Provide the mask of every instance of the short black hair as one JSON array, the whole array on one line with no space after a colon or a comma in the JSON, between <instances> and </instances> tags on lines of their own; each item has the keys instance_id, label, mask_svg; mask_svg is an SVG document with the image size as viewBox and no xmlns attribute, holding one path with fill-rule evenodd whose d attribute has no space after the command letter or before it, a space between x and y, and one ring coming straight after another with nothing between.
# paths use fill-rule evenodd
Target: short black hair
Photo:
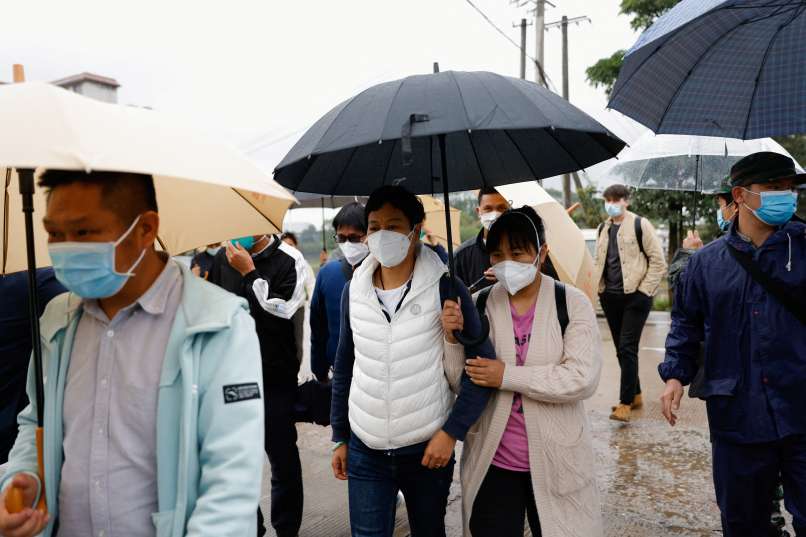
<instances>
[{"instance_id":1,"label":"short black hair","mask_svg":"<svg viewBox=\"0 0 806 537\"><path fill-rule=\"evenodd\" d=\"M482 198L486 195L501 195L499 191L493 187L484 185L478 192L477 202L480 206Z\"/></svg>"},{"instance_id":2,"label":"short black hair","mask_svg":"<svg viewBox=\"0 0 806 537\"><path fill-rule=\"evenodd\" d=\"M620 200L622 199L629 200L631 194L630 189L626 185L620 184L615 184L606 188L603 193L604 199Z\"/></svg>"},{"instance_id":3,"label":"short black hair","mask_svg":"<svg viewBox=\"0 0 806 537\"><path fill-rule=\"evenodd\" d=\"M373 212L378 210L387 204L403 212L407 219L409 220L411 229L424 221L425 217L425 212L424 207L421 201L418 197L401 186L395 185L386 185L377 189L370 195L365 208L365 228L368 227L369 215Z\"/></svg>"},{"instance_id":4,"label":"short black hair","mask_svg":"<svg viewBox=\"0 0 806 537\"><path fill-rule=\"evenodd\" d=\"M46 189L48 197L55 188L77 183L97 185L101 186L101 193L105 203L112 211L116 213L123 223L130 223L139 215L148 211L158 212L158 208L153 177L150 175L124 172L98 171L87 173L80 170L47 170L41 176L38 182L39 186Z\"/></svg>"},{"instance_id":5,"label":"short black hair","mask_svg":"<svg viewBox=\"0 0 806 537\"><path fill-rule=\"evenodd\" d=\"M338 231L338 228L342 226L347 226L362 230L362 232L366 233L366 227L365 208L360 202L350 202L342 207L333 219L332 223L334 231Z\"/></svg>"},{"instance_id":6,"label":"short black hair","mask_svg":"<svg viewBox=\"0 0 806 537\"><path fill-rule=\"evenodd\" d=\"M292 240L295 245L299 245L299 242L296 234L292 232L288 231L281 234L281 240L289 239Z\"/></svg>"},{"instance_id":7,"label":"short black hair","mask_svg":"<svg viewBox=\"0 0 806 537\"><path fill-rule=\"evenodd\" d=\"M489 231L486 244L487 251L492 252L499 249L503 236L506 236L511 248L527 249L531 246L537 253L541 245L546 244L545 235L545 226L543 220L532 207L524 206L523 207L505 212L494 222ZM537 236L534 235L537 230Z\"/></svg>"}]
</instances>

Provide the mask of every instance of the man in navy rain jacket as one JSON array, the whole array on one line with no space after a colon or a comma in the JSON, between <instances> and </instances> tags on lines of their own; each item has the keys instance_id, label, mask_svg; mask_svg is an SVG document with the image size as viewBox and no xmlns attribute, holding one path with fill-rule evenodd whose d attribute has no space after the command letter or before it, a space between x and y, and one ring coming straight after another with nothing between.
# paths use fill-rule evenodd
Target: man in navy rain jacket
<instances>
[{"instance_id":1,"label":"man in navy rain jacket","mask_svg":"<svg viewBox=\"0 0 806 537\"><path fill-rule=\"evenodd\" d=\"M664 416L674 426L684 386L690 383L696 373L696 359L701 341L705 344L703 396L706 400L712 444L714 482L725 537L766 535L771 507L770 501L780 473L784 485L786 509L792 514L797 535L806 534L806 327L792 311L754 279L731 253L731 248L750 257L757 267L789 292L802 312L806 289L806 225L791 218L796 205L795 185L804 182L805 175L796 175L793 160L775 153L757 153L741 160L731 169L732 194L739 212L727 235L709 244L693 256L677 284L670 332L667 338L665 359L658 369L667 387L661 399Z\"/></svg>"}]
</instances>

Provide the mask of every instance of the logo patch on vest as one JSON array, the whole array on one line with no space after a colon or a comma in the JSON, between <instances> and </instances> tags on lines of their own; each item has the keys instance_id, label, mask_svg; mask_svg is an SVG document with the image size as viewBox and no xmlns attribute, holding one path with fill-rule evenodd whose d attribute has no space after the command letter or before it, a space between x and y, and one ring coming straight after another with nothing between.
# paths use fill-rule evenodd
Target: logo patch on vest
<instances>
[{"instance_id":1,"label":"logo patch on vest","mask_svg":"<svg viewBox=\"0 0 806 537\"><path fill-rule=\"evenodd\" d=\"M422 309L420 305L415 303L415 304L412 305L411 310L412 314L417 315L419 315L422 311Z\"/></svg>"},{"instance_id":2,"label":"logo patch on vest","mask_svg":"<svg viewBox=\"0 0 806 537\"><path fill-rule=\"evenodd\" d=\"M225 404L248 400L257 399L261 399L260 391L258 383L243 383L223 386L223 394Z\"/></svg>"}]
</instances>

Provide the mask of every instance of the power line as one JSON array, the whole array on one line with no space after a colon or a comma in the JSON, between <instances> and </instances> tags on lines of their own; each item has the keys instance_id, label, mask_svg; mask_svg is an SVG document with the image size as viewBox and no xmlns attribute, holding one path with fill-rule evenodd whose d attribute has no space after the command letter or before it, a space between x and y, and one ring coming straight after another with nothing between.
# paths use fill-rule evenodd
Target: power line
<instances>
[{"instance_id":1,"label":"power line","mask_svg":"<svg viewBox=\"0 0 806 537\"><path fill-rule=\"evenodd\" d=\"M484 18L486 22L515 47L521 50L521 45L517 43L489 18L472 0L465 0L475 11ZM527 54L526 56L534 63L540 74L544 86L556 92L556 89L540 63L537 59L532 56Z\"/></svg>"}]
</instances>

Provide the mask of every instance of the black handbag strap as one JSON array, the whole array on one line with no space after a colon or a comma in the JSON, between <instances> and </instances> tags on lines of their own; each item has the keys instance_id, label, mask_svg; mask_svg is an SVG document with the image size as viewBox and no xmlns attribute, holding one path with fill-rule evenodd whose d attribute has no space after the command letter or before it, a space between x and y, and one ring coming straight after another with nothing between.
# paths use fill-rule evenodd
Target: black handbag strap
<instances>
[{"instance_id":1,"label":"black handbag strap","mask_svg":"<svg viewBox=\"0 0 806 537\"><path fill-rule=\"evenodd\" d=\"M740 251L728 243L728 251L750 276L756 282L768 293L774 297L779 303L803 324L806 325L806 309L804 309L804 303L800 301L788 290L784 284L774 280L757 266L749 253Z\"/></svg>"}]
</instances>

